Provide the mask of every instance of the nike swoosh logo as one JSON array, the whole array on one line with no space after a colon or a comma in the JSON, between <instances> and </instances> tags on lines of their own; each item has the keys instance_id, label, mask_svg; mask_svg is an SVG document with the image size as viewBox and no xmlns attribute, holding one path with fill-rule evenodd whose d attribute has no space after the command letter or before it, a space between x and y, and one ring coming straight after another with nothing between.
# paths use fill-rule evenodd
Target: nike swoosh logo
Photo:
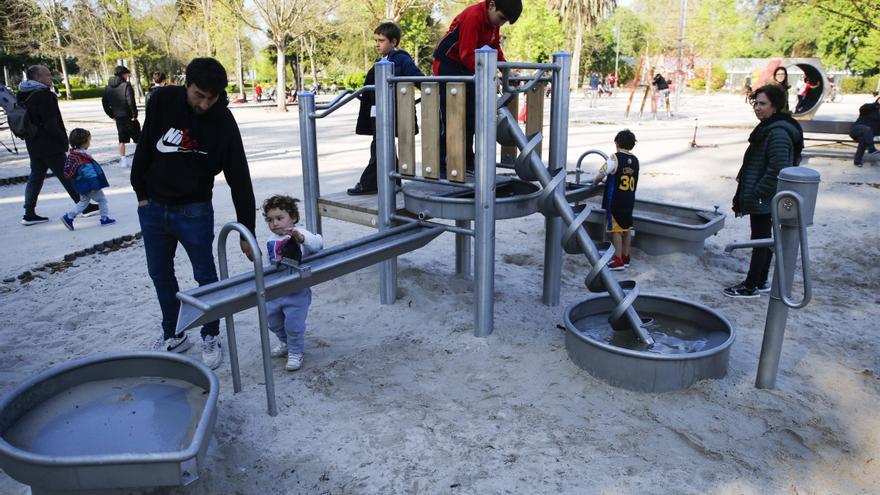
<instances>
[{"instance_id":1,"label":"nike swoosh logo","mask_svg":"<svg viewBox=\"0 0 880 495\"><path fill-rule=\"evenodd\" d=\"M164 153L168 153L177 152L180 148L176 145L170 146L165 144L162 140L158 140L156 145L157 151Z\"/></svg>"}]
</instances>

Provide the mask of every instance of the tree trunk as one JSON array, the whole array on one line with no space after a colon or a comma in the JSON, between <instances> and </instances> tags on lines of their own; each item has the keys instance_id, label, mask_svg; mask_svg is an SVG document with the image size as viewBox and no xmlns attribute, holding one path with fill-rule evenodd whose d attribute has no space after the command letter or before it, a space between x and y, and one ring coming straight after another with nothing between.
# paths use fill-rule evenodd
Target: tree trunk
<instances>
[{"instance_id":1,"label":"tree trunk","mask_svg":"<svg viewBox=\"0 0 880 495\"><path fill-rule=\"evenodd\" d=\"M205 35L205 41L206 57L214 57L210 33L211 2L212 0L202 0L203 20L203 27Z\"/></svg>"},{"instance_id":2,"label":"tree trunk","mask_svg":"<svg viewBox=\"0 0 880 495\"><path fill-rule=\"evenodd\" d=\"M570 89L577 89L579 80L581 52L583 41L584 22L583 22L581 8L578 8L576 34L575 41L572 52L572 62L570 78Z\"/></svg>"},{"instance_id":3,"label":"tree trunk","mask_svg":"<svg viewBox=\"0 0 880 495\"><path fill-rule=\"evenodd\" d=\"M236 61L237 65L238 91L240 98L245 98L245 92L244 85L245 83L244 78L243 63L241 43L241 39L237 35L236 40L237 59Z\"/></svg>"},{"instance_id":4,"label":"tree trunk","mask_svg":"<svg viewBox=\"0 0 880 495\"><path fill-rule=\"evenodd\" d=\"M707 72L706 84L705 93L707 97L710 93L711 86L712 80L712 65L710 61Z\"/></svg>"},{"instance_id":5,"label":"tree trunk","mask_svg":"<svg viewBox=\"0 0 880 495\"><path fill-rule=\"evenodd\" d=\"M285 94L286 80L286 74L285 51L286 47L283 39L281 40L276 40L275 44L277 51L277 65L276 102L278 111L285 112L287 111Z\"/></svg>"},{"instance_id":6,"label":"tree trunk","mask_svg":"<svg viewBox=\"0 0 880 495\"><path fill-rule=\"evenodd\" d=\"M140 103L143 99L143 94L142 87L140 83L140 75L137 66L136 60L133 56L131 59L131 67L130 65L131 74L130 81L133 87L136 97L137 102Z\"/></svg>"},{"instance_id":7,"label":"tree trunk","mask_svg":"<svg viewBox=\"0 0 880 495\"><path fill-rule=\"evenodd\" d=\"M67 73L66 61L63 52L59 56L62 72L65 89L66 93L65 98L68 100L72 100L71 88L70 85Z\"/></svg>"},{"instance_id":8,"label":"tree trunk","mask_svg":"<svg viewBox=\"0 0 880 495\"><path fill-rule=\"evenodd\" d=\"M314 51L315 49L313 36L309 34L308 50L308 54L310 65L312 78L314 83L317 84L318 81L317 74L315 67L314 58Z\"/></svg>"}]
</instances>

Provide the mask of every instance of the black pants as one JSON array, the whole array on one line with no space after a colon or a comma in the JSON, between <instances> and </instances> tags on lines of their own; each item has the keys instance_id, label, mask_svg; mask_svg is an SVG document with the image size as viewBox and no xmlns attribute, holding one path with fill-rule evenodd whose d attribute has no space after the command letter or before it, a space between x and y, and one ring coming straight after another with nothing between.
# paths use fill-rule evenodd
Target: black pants
<instances>
[{"instance_id":1,"label":"black pants","mask_svg":"<svg viewBox=\"0 0 880 495\"><path fill-rule=\"evenodd\" d=\"M763 248L753 248L748 274L744 284L747 288L756 288L765 285L768 279L772 256L772 252L770 248L765 247ZM772 224L771 214L752 214L749 216L751 229L751 240L771 238Z\"/></svg>"},{"instance_id":2,"label":"black pants","mask_svg":"<svg viewBox=\"0 0 880 495\"><path fill-rule=\"evenodd\" d=\"M850 133L850 137L858 142L858 147L854 159L854 164L861 164L864 155L866 151L875 153L876 149L874 142L874 137L873 130L868 125L856 124L852 126Z\"/></svg>"},{"instance_id":3,"label":"black pants","mask_svg":"<svg viewBox=\"0 0 880 495\"><path fill-rule=\"evenodd\" d=\"M372 191L377 189L377 168L376 145L376 138L374 134L371 142L370 149L370 156L369 161L362 174L359 180L359 182L363 189Z\"/></svg>"},{"instance_id":4,"label":"black pants","mask_svg":"<svg viewBox=\"0 0 880 495\"><path fill-rule=\"evenodd\" d=\"M80 201L80 195L73 187L69 181L65 179L63 172L66 157L65 153L62 152L44 157L30 157L30 163L31 171L25 189L25 205L24 203L25 214L35 214L36 203L48 171L51 170L61 183L75 204Z\"/></svg>"}]
</instances>

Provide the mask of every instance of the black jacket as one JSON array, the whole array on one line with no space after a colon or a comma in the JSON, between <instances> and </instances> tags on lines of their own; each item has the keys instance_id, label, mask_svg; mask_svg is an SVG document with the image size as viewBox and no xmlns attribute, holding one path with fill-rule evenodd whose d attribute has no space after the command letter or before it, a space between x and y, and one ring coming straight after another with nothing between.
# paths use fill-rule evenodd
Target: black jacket
<instances>
[{"instance_id":1,"label":"black jacket","mask_svg":"<svg viewBox=\"0 0 880 495\"><path fill-rule=\"evenodd\" d=\"M20 91L17 96L18 100L24 104L28 111L28 115L32 122L38 129L36 136L26 140L26 146L30 157L41 158L60 153L65 153L68 149L68 137L58 103L56 95L47 89L38 89L29 91Z\"/></svg>"},{"instance_id":2,"label":"black jacket","mask_svg":"<svg viewBox=\"0 0 880 495\"><path fill-rule=\"evenodd\" d=\"M177 205L196 202L211 201L215 176L222 171L230 188L238 221L254 232L256 205L247 161L238 126L229 109L225 93L207 113L199 115L192 110L187 100L185 87L170 86L157 89L150 100L140 140L133 159L131 174L131 183L139 201L148 199L168 205Z\"/></svg>"},{"instance_id":3,"label":"black jacket","mask_svg":"<svg viewBox=\"0 0 880 495\"><path fill-rule=\"evenodd\" d=\"M371 117L371 110L375 103L375 91L369 91L360 95L360 106L359 113L356 125L356 134L361 135L375 135L375 117ZM393 72L395 76L424 76L420 69L416 66L411 56L405 50L394 50L388 56L388 60L394 64ZM374 67L371 67L366 76L365 85L375 85L375 72Z\"/></svg>"},{"instance_id":4,"label":"black jacket","mask_svg":"<svg viewBox=\"0 0 880 495\"><path fill-rule=\"evenodd\" d=\"M777 191L778 175L782 168L798 165L804 145L803 134L800 124L788 114L778 113L772 117L760 123L752 132L749 138L749 144L743 159L743 163L737 176L738 186L733 202L733 209L738 215L759 214L770 214L770 201Z\"/></svg>"},{"instance_id":5,"label":"black jacket","mask_svg":"<svg viewBox=\"0 0 880 495\"><path fill-rule=\"evenodd\" d=\"M871 128L875 136L880 135L880 102L875 102L862 105L859 110L860 114L854 124L867 126Z\"/></svg>"},{"instance_id":6,"label":"black jacket","mask_svg":"<svg viewBox=\"0 0 880 495\"><path fill-rule=\"evenodd\" d=\"M131 84L121 77L114 76L109 79L102 98L102 104L105 112L110 118L117 119L132 119L137 118L138 114L133 88Z\"/></svg>"}]
</instances>

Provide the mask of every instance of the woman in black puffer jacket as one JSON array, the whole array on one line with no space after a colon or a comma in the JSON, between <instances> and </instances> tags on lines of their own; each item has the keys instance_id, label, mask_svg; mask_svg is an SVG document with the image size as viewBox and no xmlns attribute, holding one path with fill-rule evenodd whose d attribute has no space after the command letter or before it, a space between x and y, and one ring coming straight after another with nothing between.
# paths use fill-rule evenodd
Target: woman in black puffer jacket
<instances>
[{"instance_id":1,"label":"woman in black puffer jacket","mask_svg":"<svg viewBox=\"0 0 880 495\"><path fill-rule=\"evenodd\" d=\"M733 210L737 216L750 215L751 239L771 238L771 224L770 203L776 192L779 171L783 168L799 164L804 144L801 125L786 111L786 94L778 85L768 84L756 90L750 97L756 116L760 121L749 137L749 145L744 155L743 162L737 177L738 185L733 201ZM724 294L731 297L748 298L758 297L760 292L769 292L768 278L772 255L770 248L754 248L746 280L738 285L724 289Z\"/></svg>"}]
</instances>

